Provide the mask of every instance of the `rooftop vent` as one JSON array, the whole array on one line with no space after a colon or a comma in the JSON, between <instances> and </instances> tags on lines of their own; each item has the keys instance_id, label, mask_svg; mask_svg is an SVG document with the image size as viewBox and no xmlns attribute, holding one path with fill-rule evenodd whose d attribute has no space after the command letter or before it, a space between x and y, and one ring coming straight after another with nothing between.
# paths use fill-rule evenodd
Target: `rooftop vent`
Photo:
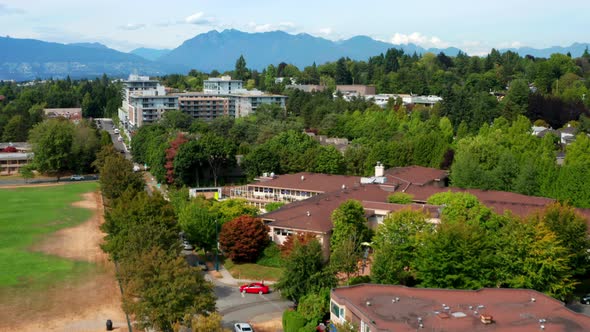
<instances>
[{"instance_id":1,"label":"rooftop vent","mask_svg":"<svg viewBox=\"0 0 590 332\"><path fill-rule=\"evenodd\" d=\"M342 188L341 186L342 190L346 190L347 188L345 184L342 184Z\"/></svg>"},{"instance_id":2,"label":"rooftop vent","mask_svg":"<svg viewBox=\"0 0 590 332\"><path fill-rule=\"evenodd\" d=\"M462 318L468 316L465 313L461 312L453 312L451 315L455 318Z\"/></svg>"},{"instance_id":3,"label":"rooftop vent","mask_svg":"<svg viewBox=\"0 0 590 332\"><path fill-rule=\"evenodd\" d=\"M366 301L366 306L371 306L371 302L370 301Z\"/></svg>"},{"instance_id":4,"label":"rooftop vent","mask_svg":"<svg viewBox=\"0 0 590 332\"><path fill-rule=\"evenodd\" d=\"M536 300L533 296L531 299L531 302L535 302Z\"/></svg>"},{"instance_id":5,"label":"rooftop vent","mask_svg":"<svg viewBox=\"0 0 590 332\"><path fill-rule=\"evenodd\" d=\"M301 175L301 181L304 181L305 179L304 175Z\"/></svg>"},{"instance_id":6,"label":"rooftop vent","mask_svg":"<svg viewBox=\"0 0 590 332\"><path fill-rule=\"evenodd\" d=\"M480 317L481 322L486 325L489 324L493 323L493 316L489 315L485 315L483 313Z\"/></svg>"},{"instance_id":7,"label":"rooftop vent","mask_svg":"<svg viewBox=\"0 0 590 332\"><path fill-rule=\"evenodd\" d=\"M306 214L308 217L312 215L311 214L310 211L307 211Z\"/></svg>"}]
</instances>

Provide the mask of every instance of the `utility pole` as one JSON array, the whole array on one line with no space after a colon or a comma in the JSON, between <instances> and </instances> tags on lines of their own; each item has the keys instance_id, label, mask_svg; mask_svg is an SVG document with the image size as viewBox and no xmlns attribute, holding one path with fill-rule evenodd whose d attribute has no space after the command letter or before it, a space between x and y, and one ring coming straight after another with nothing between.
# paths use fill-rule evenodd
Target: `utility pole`
<instances>
[{"instance_id":1,"label":"utility pole","mask_svg":"<svg viewBox=\"0 0 590 332\"><path fill-rule=\"evenodd\" d=\"M219 249L219 241L218 226L218 222L216 218L215 222L216 238L215 257L215 270L218 271L219 271L218 251Z\"/></svg>"}]
</instances>

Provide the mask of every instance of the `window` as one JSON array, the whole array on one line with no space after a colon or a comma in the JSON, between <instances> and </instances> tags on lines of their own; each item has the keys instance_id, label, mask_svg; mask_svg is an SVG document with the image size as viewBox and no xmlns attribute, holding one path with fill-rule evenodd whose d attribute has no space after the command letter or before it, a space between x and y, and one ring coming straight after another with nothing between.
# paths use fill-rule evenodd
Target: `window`
<instances>
[{"instance_id":1,"label":"window","mask_svg":"<svg viewBox=\"0 0 590 332\"><path fill-rule=\"evenodd\" d=\"M334 316L344 320L344 315L345 313L344 308L342 308L336 303L332 301L331 302L331 312Z\"/></svg>"},{"instance_id":2,"label":"window","mask_svg":"<svg viewBox=\"0 0 590 332\"><path fill-rule=\"evenodd\" d=\"M361 319L361 327L360 331L363 332L371 332L370 327L370 326L363 321Z\"/></svg>"}]
</instances>

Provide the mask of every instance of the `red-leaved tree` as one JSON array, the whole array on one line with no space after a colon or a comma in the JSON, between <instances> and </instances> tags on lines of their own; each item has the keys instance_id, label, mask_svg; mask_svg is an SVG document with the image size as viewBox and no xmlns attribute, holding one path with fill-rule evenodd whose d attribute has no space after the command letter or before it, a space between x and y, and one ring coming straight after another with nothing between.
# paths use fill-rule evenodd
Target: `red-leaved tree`
<instances>
[{"instance_id":1,"label":"red-leaved tree","mask_svg":"<svg viewBox=\"0 0 590 332\"><path fill-rule=\"evenodd\" d=\"M288 258L290 255L296 243L300 245L305 245L310 242L314 239L316 239L316 236L310 233L300 233L296 234L290 234L280 247L281 254L283 258Z\"/></svg>"},{"instance_id":2,"label":"red-leaved tree","mask_svg":"<svg viewBox=\"0 0 590 332\"><path fill-rule=\"evenodd\" d=\"M246 215L235 218L222 226L219 239L220 246L228 258L235 262L255 262L269 242L269 228L265 225L261 219Z\"/></svg>"},{"instance_id":3,"label":"red-leaved tree","mask_svg":"<svg viewBox=\"0 0 590 332\"><path fill-rule=\"evenodd\" d=\"M172 141L170 143L170 148L166 149L166 162L165 166L166 170L166 179L169 184L172 184L174 181L174 159L180 146L188 141L182 133L178 133L177 137Z\"/></svg>"}]
</instances>

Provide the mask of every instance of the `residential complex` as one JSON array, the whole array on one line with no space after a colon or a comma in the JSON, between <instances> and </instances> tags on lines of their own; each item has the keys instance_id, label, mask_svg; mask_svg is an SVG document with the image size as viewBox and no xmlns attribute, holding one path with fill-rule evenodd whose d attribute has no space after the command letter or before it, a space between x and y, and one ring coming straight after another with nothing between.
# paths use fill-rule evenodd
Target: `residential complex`
<instances>
[{"instance_id":1,"label":"residential complex","mask_svg":"<svg viewBox=\"0 0 590 332\"><path fill-rule=\"evenodd\" d=\"M263 104L274 104L285 109L287 96L266 94L256 90L247 90L243 88L243 82L239 80L232 80L228 75L220 78L211 78L204 81L204 92L199 92L168 94L165 88L157 81L145 76L131 75L128 80L124 81L123 100L122 105L119 109L119 118L128 129L138 128L144 124L155 122L161 118L164 112L177 109L190 115L194 118L209 121L221 116L242 117L255 113L258 107Z\"/></svg>"},{"instance_id":2,"label":"residential complex","mask_svg":"<svg viewBox=\"0 0 590 332\"><path fill-rule=\"evenodd\" d=\"M537 291L525 289L488 288L477 290L461 290L412 288L396 285L361 284L353 286L332 289L330 303L330 318L333 323L350 323L362 332L409 331L508 331L532 332L543 331L588 331L590 327L590 317L570 310L561 302Z\"/></svg>"},{"instance_id":3,"label":"residential complex","mask_svg":"<svg viewBox=\"0 0 590 332\"><path fill-rule=\"evenodd\" d=\"M127 81L123 81L123 101L118 113L118 117L127 129L132 129L140 127L144 124L152 123L159 120L166 111L178 109L178 97L167 95L165 87L155 80L151 80L146 76L141 76L132 74Z\"/></svg>"},{"instance_id":4,"label":"residential complex","mask_svg":"<svg viewBox=\"0 0 590 332\"><path fill-rule=\"evenodd\" d=\"M273 202L290 203L275 211L264 213L261 217L270 228L270 237L276 244L282 244L290 234L311 233L321 242L325 258L329 256L329 240L333 227L330 214L340 205L350 198L359 201L364 208L369 227L376 228L388 214L404 209L418 210L424 212L430 222L438 223L444 207L426 204L429 197L437 193L446 192L464 192L474 195L484 204L500 215L506 212L523 217L542 210L556 200L547 198L522 195L517 193L448 187L448 171L418 166L414 166L385 169L383 164L377 163L374 176L366 177L321 174L304 172L284 175L264 174L253 183L242 186L224 188L224 195L233 198L243 198L264 212L267 204ZM404 205L388 203L388 196L399 192L411 195L413 203Z\"/></svg>"}]
</instances>

